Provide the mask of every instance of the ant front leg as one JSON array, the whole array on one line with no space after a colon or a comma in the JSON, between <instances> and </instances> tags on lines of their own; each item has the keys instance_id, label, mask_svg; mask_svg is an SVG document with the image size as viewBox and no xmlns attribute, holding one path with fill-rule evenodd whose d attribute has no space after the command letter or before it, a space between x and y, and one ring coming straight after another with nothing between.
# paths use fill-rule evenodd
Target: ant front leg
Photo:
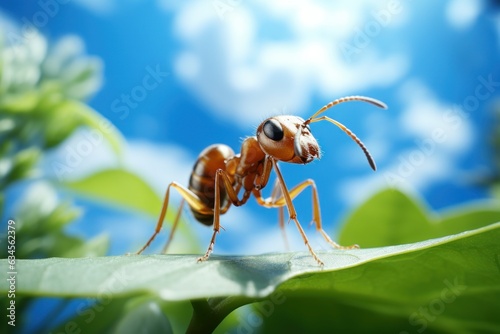
<instances>
[{"instance_id":1,"label":"ant front leg","mask_svg":"<svg viewBox=\"0 0 500 334\"><path fill-rule=\"evenodd\" d=\"M335 248L344 250L349 249L356 249L360 247L356 244L348 246L342 246L332 240L324 230L322 227L321 215L319 202L319 198L316 185L313 179L309 179L304 181L295 187L290 191L290 197L293 199L301 193L306 187L310 186L312 190L312 196L313 216L311 224L314 223L317 231L319 231L323 237L329 244Z\"/></svg>"},{"instance_id":2,"label":"ant front leg","mask_svg":"<svg viewBox=\"0 0 500 334\"><path fill-rule=\"evenodd\" d=\"M274 169L278 179L280 185L283 198L270 203L263 200L260 196L260 190L256 195L258 202L262 205L266 207L278 207L282 206L286 204L289 214L290 219L294 221L298 230L302 237L305 244L312 256L319 265L323 266L324 264L319 258L312 248L306 235L304 231L297 218L297 214L292 201L292 196L287 188L279 168L276 161L273 158L272 163L273 169ZM293 194L295 198L301 190Z\"/></svg>"},{"instance_id":3,"label":"ant front leg","mask_svg":"<svg viewBox=\"0 0 500 334\"><path fill-rule=\"evenodd\" d=\"M316 230L320 232L323 237L329 244L335 248L344 250L349 249L355 249L360 247L358 245L342 246L333 241L324 230L322 227L321 213L320 209L319 198L316 185L313 179L309 179L304 181L297 185L288 192L291 200L295 199L300 193L308 187L311 187L312 191L312 198L313 216L311 224L315 223ZM287 204L285 196L280 193L279 198L272 197L274 196L275 192L274 189L270 199L266 199L265 202L268 203L264 206L277 207L281 210Z\"/></svg>"},{"instance_id":4,"label":"ant front leg","mask_svg":"<svg viewBox=\"0 0 500 334\"><path fill-rule=\"evenodd\" d=\"M282 194L281 194L279 198L275 198L272 196L280 192L273 190L271 198L264 200L261 196L260 191L254 191L254 194L259 204L265 207L274 208L282 208L286 205L289 211L290 219L294 221L305 243L314 259L321 265L323 265L323 263L317 256L310 245L306 235L299 222L298 221L296 212L292 202L292 200L296 197L306 188L310 186L312 190L313 217L312 222L314 222L317 229L329 244L338 249L350 249L359 248L359 245L341 246L333 241L323 229L322 227L320 210L319 199L316 186L314 181L310 179L304 181L290 190L288 190L276 162L273 160L273 166L277 175Z\"/></svg>"}]
</instances>

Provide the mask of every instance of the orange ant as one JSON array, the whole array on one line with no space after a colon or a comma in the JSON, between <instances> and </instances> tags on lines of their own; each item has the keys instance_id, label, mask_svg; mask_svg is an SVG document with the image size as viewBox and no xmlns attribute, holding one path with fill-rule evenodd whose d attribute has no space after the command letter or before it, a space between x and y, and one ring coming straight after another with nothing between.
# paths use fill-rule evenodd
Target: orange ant
<instances>
[{"instance_id":1,"label":"orange ant","mask_svg":"<svg viewBox=\"0 0 500 334\"><path fill-rule=\"evenodd\" d=\"M306 120L296 116L285 115L272 117L265 120L258 126L256 136L248 137L243 141L240 154L235 154L231 148L223 144L211 145L201 152L193 168L187 188L175 182L171 182L167 188L160 216L153 234L137 254L141 253L146 249L161 230L169 201L170 190L173 186L183 198L168 240L162 251L165 253L176 229L184 202L187 202L195 218L200 222L208 226L213 225L213 234L206 253L197 262L206 261L212 253L216 237L220 229L220 215L226 213L231 205L240 206L246 203L253 193L259 205L268 208L280 208L280 226L284 232L283 208L286 204L290 220L294 221L312 257L323 267L323 264L310 245L306 235L297 218L297 214L292 201L297 196L308 186L312 188L313 210L313 221L317 229L328 243L338 249L348 249L359 248L359 245L341 246L334 242L322 228L318 195L315 182L309 179L288 190L278 165L278 161L300 164L306 164L320 158L319 146L310 129L309 124L325 120L337 126L353 139L363 151L372 169L376 170L375 162L365 146L349 129L337 121L327 116L317 116L337 104L350 101L361 101L370 103L384 109L388 108L383 102L365 96L350 96L337 99L324 106ZM277 174L277 181L269 198L263 198L261 192L268 182L272 169ZM241 200L238 196L243 187Z\"/></svg>"}]
</instances>

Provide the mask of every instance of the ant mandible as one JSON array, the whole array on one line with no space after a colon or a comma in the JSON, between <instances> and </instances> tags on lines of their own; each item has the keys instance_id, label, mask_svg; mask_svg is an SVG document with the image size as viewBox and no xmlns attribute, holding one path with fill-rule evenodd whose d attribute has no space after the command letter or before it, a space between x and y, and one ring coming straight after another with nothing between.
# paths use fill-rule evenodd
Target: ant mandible
<instances>
[{"instance_id":1,"label":"ant mandible","mask_svg":"<svg viewBox=\"0 0 500 334\"><path fill-rule=\"evenodd\" d=\"M272 117L265 120L258 126L256 136L249 137L244 140L241 147L241 153L237 154L229 147L223 144L211 145L201 152L193 168L187 188L175 182L171 182L167 188L160 215L154 232L147 242L136 254L142 253L146 249L161 230L168 206L171 187L176 189L183 198L169 237L162 253L166 252L177 226L184 201L187 202L195 218L200 222L208 226L213 225L213 234L206 253L197 262L206 261L212 252L217 235L221 229L220 216L228 211L231 205L240 206L246 203L253 193L259 205L268 208L280 208L280 226L284 232L283 207L288 207L289 221L293 220L313 258L323 267L323 264L310 245L306 235L297 218L297 214L292 201L297 196L308 186L312 188L313 210L313 221L317 229L328 243L338 249L348 249L359 248L359 245L341 246L334 242L322 228L318 195L315 182L309 179L288 190L278 165L278 161L299 164L306 164L320 158L319 146L310 129L309 124L321 121L327 121L337 126L353 139L363 151L372 169L376 170L375 162L365 146L350 130L337 121L327 116L317 117L328 109L343 102L354 101L363 101L384 109L388 108L382 101L362 96L349 96L332 101L320 109L306 120L296 116L284 115ZM277 181L269 198L263 198L261 192L268 182L272 170L276 171ZM239 193L243 188L243 193L240 200Z\"/></svg>"}]
</instances>

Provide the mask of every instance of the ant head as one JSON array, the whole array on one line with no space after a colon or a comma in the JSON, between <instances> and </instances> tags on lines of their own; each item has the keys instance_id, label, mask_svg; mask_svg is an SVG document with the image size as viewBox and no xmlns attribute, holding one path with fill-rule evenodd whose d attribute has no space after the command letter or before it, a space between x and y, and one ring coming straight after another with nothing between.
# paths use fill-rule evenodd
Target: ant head
<instances>
[{"instance_id":1,"label":"ant head","mask_svg":"<svg viewBox=\"0 0 500 334\"><path fill-rule=\"evenodd\" d=\"M257 139L263 152L277 160L285 162L306 164L320 157L319 146L311 132L307 121L297 116L276 116L267 119L258 126L257 133Z\"/></svg>"},{"instance_id":2,"label":"ant head","mask_svg":"<svg viewBox=\"0 0 500 334\"><path fill-rule=\"evenodd\" d=\"M372 104L380 108L387 109L387 106L382 102L372 98L361 96L350 96L337 99L324 106L306 120L295 116L278 116L267 119L261 123L257 130L257 139L264 153L280 161L306 164L320 157L319 146L311 132L308 124L325 120L337 126L353 139L363 151L372 169L376 171L376 166L374 160L365 146L349 129L339 122L327 116L317 117L322 113L328 109L340 103L352 101L360 101Z\"/></svg>"}]
</instances>

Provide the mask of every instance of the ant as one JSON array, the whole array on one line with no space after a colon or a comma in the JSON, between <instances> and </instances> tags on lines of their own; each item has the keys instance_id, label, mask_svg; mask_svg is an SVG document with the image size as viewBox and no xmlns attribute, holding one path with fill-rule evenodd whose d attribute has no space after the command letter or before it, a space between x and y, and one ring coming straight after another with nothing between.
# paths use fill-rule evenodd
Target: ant
<instances>
[{"instance_id":1,"label":"ant","mask_svg":"<svg viewBox=\"0 0 500 334\"><path fill-rule=\"evenodd\" d=\"M227 145L219 144L211 145L201 152L193 168L187 188L174 181L168 185L159 218L154 232L147 242L136 254L140 254L146 249L161 230L169 201L171 187L179 192L183 199L173 224L169 238L161 253L165 253L171 241L179 220L184 202L187 202L195 218L200 222L208 226L213 225L213 234L206 253L197 260L199 262L207 260L213 250L217 234L221 231L220 216L228 211L231 205L238 206L244 205L253 194L259 204L265 208L280 208L280 227L284 232L283 207L288 207L289 221L293 220L314 260L322 267L323 263L311 247L304 231L297 218L297 214L292 201L297 196L307 187L311 187L313 204L313 221L317 229L328 243L338 249L350 249L359 248L359 245L341 246L333 241L322 228L318 192L314 181L309 179L288 190L278 165L278 161L299 164L306 164L320 158L319 146L310 129L310 123L327 121L337 126L355 141L363 151L372 169L376 170L375 162L364 144L344 125L327 116L318 116L328 109L341 103L352 101L363 101L384 109L388 108L382 101L362 96L348 96L333 101L324 106L306 120L296 116L282 115L266 119L257 127L256 136L245 138L241 147L241 153L237 154ZM277 181L269 198L263 198L261 192L268 182L272 169L276 173ZM238 195L242 189L244 191L240 199Z\"/></svg>"}]
</instances>

